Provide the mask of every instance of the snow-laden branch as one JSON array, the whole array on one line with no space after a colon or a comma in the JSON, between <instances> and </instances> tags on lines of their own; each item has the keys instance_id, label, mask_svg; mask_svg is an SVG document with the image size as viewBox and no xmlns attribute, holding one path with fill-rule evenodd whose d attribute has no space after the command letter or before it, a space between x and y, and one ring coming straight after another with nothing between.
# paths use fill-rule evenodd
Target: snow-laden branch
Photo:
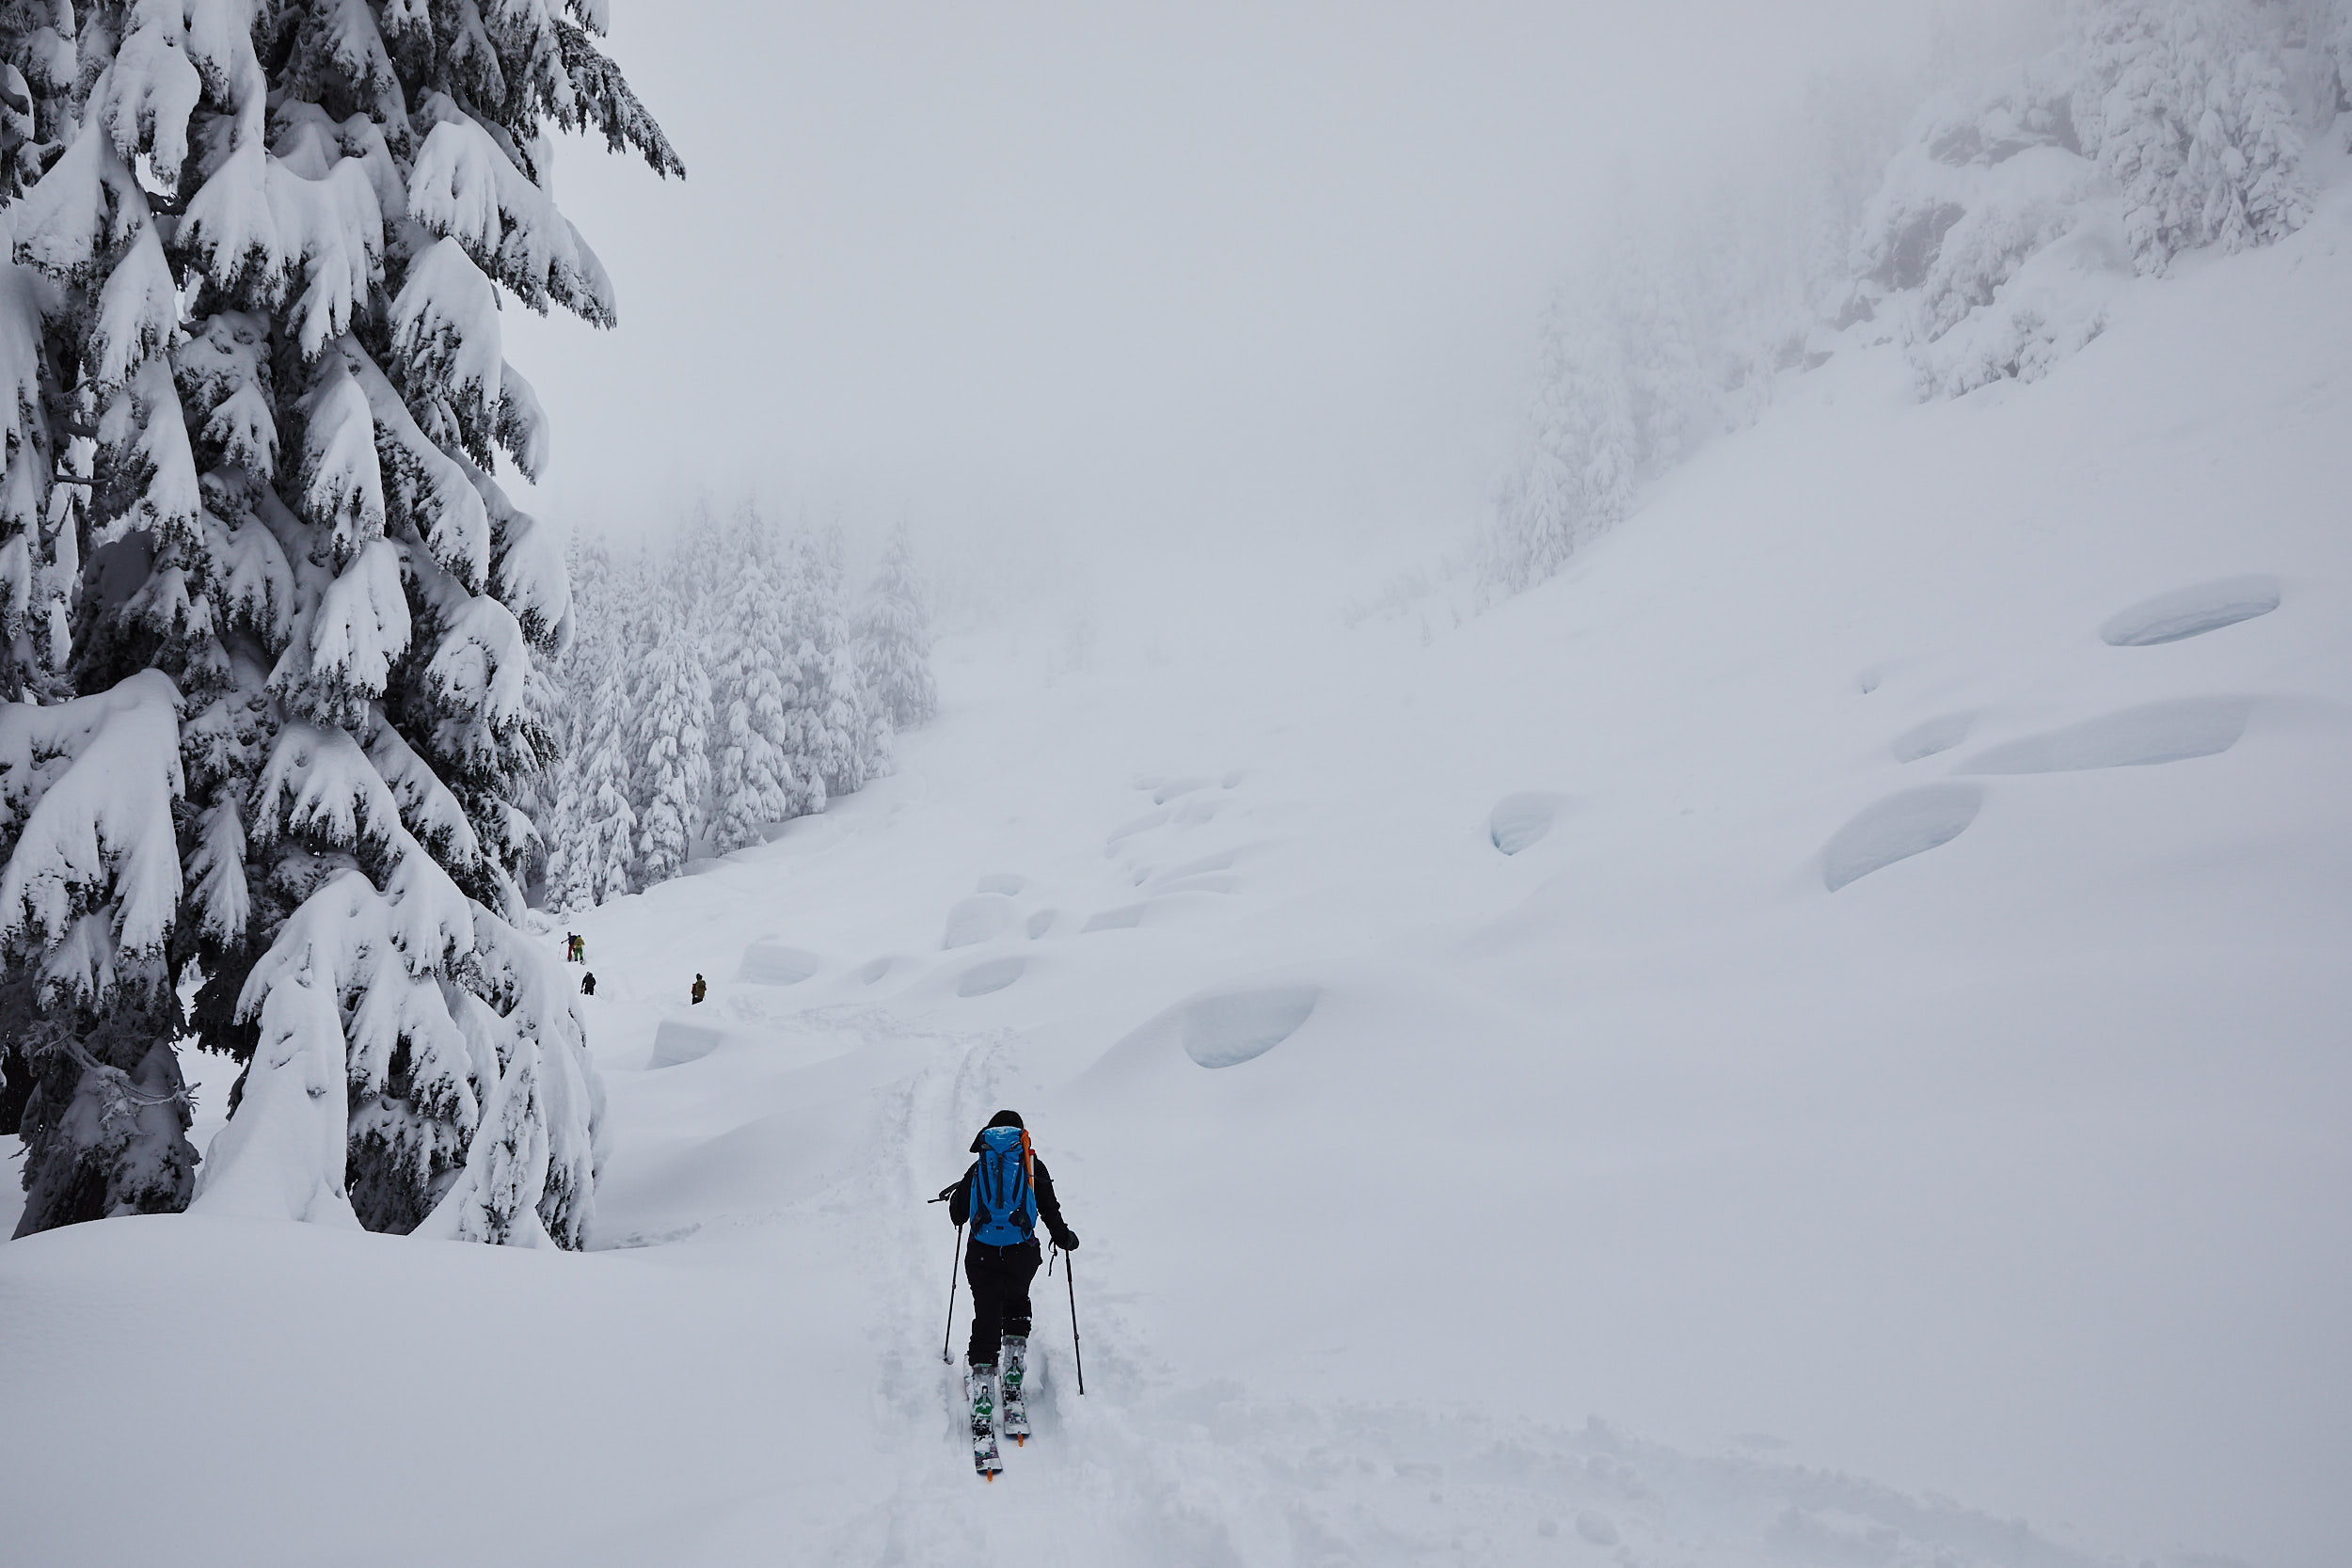
<instances>
[{"instance_id":1,"label":"snow-laden branch","mask_svg":"<svg viewBox=\"0 0 2352 1568\"><path fill-rule=\"evenodd\" d=\"M50 954L43 985L90 1006L103 1001L125 964L149 965L160 957L174 922L183 884L171 807L183 789L178 744L179 694L167 675L145 670L104 692L47 707L18 702L0 705L0 824L15 840L0 880L0 939L33 938Z\"/></svg>"},{"instance_id":2,"label":"snow-laden branch","mask_svg":"<svg viewBox=\"0 0 2352 1568\"><path fill-rule=\"evenodd\" d=\"M526 304L543 312L552 301L596 325L611 326L616 320L612 284L597 258L546 192L522 173L485 131L441 94L429 97L419 117L436 120L412 166L408 183L408 215L435 235L453 237L485 273L513 291Z\"/></svg>"}]
</instances>

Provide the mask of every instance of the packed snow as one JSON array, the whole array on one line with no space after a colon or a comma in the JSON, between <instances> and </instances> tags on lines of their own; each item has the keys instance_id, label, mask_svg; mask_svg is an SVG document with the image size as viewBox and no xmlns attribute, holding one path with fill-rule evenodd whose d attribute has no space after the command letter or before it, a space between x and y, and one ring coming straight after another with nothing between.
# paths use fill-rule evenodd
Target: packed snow
<instances>
[{"instance_id":1,"label":"packed snow","mask_svg":"<svg viewBox=\"0 0 2352 1568\"><path fill-rule=\"evenodd\" d=\"M1138 570L1120 611L1216 635L1052 679L990 633L942 643L936 721L900 736L897 770L762 842L559 923L583 935L596 993L575 999L609 1097L589 1252L477 1247L211 1212L80 1224L0 1246L1 1466L12 1559L53 1563L1537 1563L2059 1568L2126 1562L2331 1568L2352 1539L2352 562L2343 520L2352 478L2352 190L2331 177L2308 228L2268 250L2176 258L2170 278L2116 284L2100 337L2042 377L1923 406L1900 344L1843 355L1673 475L1549 583L1445 632L1301 610L1276 626L1159 600L1185 573ZM1024 1112L1084 1246L1038 1289L1032 1441L978 1485L959 1428L960 1369L942 1364L954 1237L926 1197L961 1173L974 1129L1002 1105ZM110 1453L134 1431L195 1431L121 1507ZM221 1127L227 1071L197 1057L199 1148Z\"/></svg>"}]
</instances>

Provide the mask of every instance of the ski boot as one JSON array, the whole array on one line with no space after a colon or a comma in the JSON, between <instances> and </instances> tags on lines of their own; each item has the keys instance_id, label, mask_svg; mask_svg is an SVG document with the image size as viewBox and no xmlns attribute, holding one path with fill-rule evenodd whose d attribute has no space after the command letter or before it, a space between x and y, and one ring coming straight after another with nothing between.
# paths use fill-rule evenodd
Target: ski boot
<instances>
[{"instance_id":1,"label":"ski boot","mask_svg":"<svg viewBox=\"0 0 2352 1568\"><path fill-rule=\"evenodd\" d=\"M1024 1446L1030 1430L1026 1412L1025 1381L1027 1340L1025 1337L1007 1334L1002 1339L1001 1380L1002 1433L1013 1438L1017 1446Z\"/></svg>"},{"instance_id":2,"label":"ski boot","mask_svg":"<svg viewBox=\"0 0 2352 1568\"><path fill-rule=\"evenodd\" d=\"M966 1390L971 1411L971 1429L976 1474L990 1481L1002 1468L995 1430L995 1389L996 1367L977 1364L967 1369Z\"/></svg>"}]
</instances>

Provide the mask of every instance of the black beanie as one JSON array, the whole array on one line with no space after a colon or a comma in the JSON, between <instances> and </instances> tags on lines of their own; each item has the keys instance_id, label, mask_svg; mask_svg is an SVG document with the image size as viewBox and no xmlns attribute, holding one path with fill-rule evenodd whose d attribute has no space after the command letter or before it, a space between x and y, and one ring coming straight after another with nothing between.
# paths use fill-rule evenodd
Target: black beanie
<instances>
[{"instance_id":1,"label":"black beanie","mask_svg":"<svg viewBox=\"0 0 2352 1568\"><path fill-rule=\"evenodd\" d=\"M1009 1127L1019 1129L1025 1127L1022 1118L1018 1113L1009 1109L998 1111L987 1125L989 1128Z\"/></svg>"}]
</instances>

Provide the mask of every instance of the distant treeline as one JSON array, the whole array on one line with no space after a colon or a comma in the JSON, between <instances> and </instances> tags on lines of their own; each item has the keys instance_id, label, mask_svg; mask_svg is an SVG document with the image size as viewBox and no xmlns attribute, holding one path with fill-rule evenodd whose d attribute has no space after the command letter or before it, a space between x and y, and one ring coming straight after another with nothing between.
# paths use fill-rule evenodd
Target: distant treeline
<instances>
[{"instance_id":1,"label":"distant treeline","mask_svg":"<svg viewBox=\"0 0 2352 1568\"><path fill-rule=\"evenodd\" d=\"M760 841L773 825L815 812L890 769L895 732L930 718L935 708L927 611L904 530L895 533L861 602L850 605L839 530L785 531L748 508L725 523L703 515L662 554L616 555L598 544L577 547L571 566L577 635L536 692L555 752L525 803L544 836L534 884L545 906L564 912L596 905L675 876L698 846L719 854Z\"/></svg>"},{"instance_id":2,"label":"distant treeline","mask_svg":"<svg viewBox=\"0 0 2352 1568\"><path fill-rule=\"evenodd\" d=\"M1954 397L1999 380L2033 380L2100 334L2114 284L2164 273L2182 252L2266 245L2298 230L2314 209L2304 160L2307 138L2328 137L2352 101L2352 0L2077 0L2051 46L2036 56L1909 94L1822 86L1815 90L1794 158L1751 154L1698 203L1657 214L1648 193L1629 192L1607 240L1559 290L1546 319L1525 455L1503 492L1481 555L1488 587L1512 594L1542 580L1633 507L1638 489L1714 436L1752 423L1772 401L1776 384L1857 346L1899 344L1922 399Z\"/></svg>"}]
</instances>

